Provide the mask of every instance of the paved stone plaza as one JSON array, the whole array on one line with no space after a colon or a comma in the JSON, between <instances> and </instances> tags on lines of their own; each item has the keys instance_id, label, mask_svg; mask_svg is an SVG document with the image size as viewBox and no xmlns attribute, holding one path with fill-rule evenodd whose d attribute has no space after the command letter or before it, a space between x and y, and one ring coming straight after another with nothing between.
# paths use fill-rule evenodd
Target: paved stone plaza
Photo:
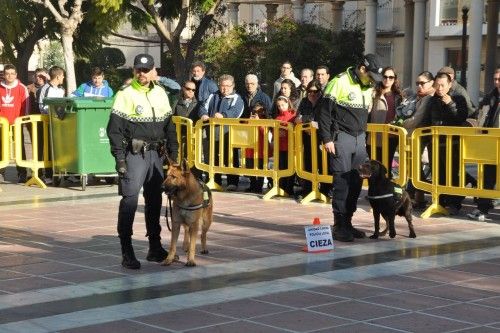
<instances>
[{"instance_id":1,"label":"paved stone plaza","mask_svg":"<svg viewBox=\"0 0 500 333\"><path fill-rule=\"evenodd\" d=\"M85 191L73 183L60 188L50 187L44 190L13 183L13 169L9 168L10 179L0 185L0 332L93 332L271 332L500 332L500 211L496 209L486 222L469 221L464 214L474 208L470 198L461 215L453 218L441 216L425 220L415 217L416 239L409 239L407 225L401 217L397 219L397 236L393 241L385 237L376 241L365 239L349 243L335 243L336 249L330 253L308 254L301 251L305 241L304 226L311 224L314 217L319 217L322 224L330 224L332 220L330 205L318 203L301 205L290 199L262 200L260 196L242 193L215 193L215 219L208 237L209 255L197 255L197 268L184 268L185 255L179 248L180 262L168 267L145 261L147 243L141 202L134 227L134 247L143 268L137 272L120 267L120 249L116 231L116 218L119 199L116 186L104 184L89 185ZM361 199L353 223L369 233L373 229L371 213L365 200ZM162 219L163 245L168 244L170 235Z\"/></svg>"}]
</instances>

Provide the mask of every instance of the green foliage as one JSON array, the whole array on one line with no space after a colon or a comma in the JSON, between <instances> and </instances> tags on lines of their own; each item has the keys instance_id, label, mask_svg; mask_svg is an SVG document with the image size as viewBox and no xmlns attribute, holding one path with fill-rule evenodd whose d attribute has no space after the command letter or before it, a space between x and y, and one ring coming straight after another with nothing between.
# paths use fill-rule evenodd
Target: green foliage
<instances>
[{"instance_id":1,"label":"green foliage","mask_svg":"<svg viewBox=\"0 0 500 333\"><path fill-rule=\"evenodd\" d=\"M124 54L120 49L108 47L96 50L88 59L80 58L75 63L76 78L78 85L82 83L90 80L90 73L93 67L100 67L105 73L105 78L113 89L115 91L121 87L125 79L131 77L132 73L130 69L117 69L124 65L126 61Z\"/></svg>"},{"instance_id":2,"label":"green foliage","mask_svg":"<svg viewBox=\"0 0 500 333\"><path fill-rule=\"evenodd\" d=\"M161 68L161 72L157 73L160 75L165 76L172 78L175 78L174 64L172 56L170 52L164 52L161 56L161 62L160 60ZM181 84L181 82L178 83Z\"/></svg>"},{"instance_id":3,"label":"green foliage","mask_svg":"<svg viewBox=\"0 0 500 333\"><path fill-rule=\"evenodd\" d=\"M92 56L91 61L92 65L99 67L104 70L108 70L112 68L122 67L126 62L125 57L123 53L120 49L116 48L105 47L96 51Z\"/></svg>"},{"instance_id":4,"label":"green foliage","mask_svg":"<svg viewBox=\"0 0 500 333\"><path fill-rule=\"evenodd\" d=\"M264 50L265 57L261 63L262 79L270 85L279 75L279 69L281 65L285 60L289 60L294 68L294 73L298 78L301 69L306 68L314 69L320 65L324 65L328 66L332 75L336 74L343 71L348 67L356 63L358 59L362 57L363 51L363 40L361 31L344 31L337 33L317 25L304 23L298 23L289 18L282 18L269 23L268 28L271 32L265 45Z\"/></svg>"},{"instance_id":5,"label":"green foliage","mask_svg":"<svg viewBox=\"0 0 500 333\"><path fill-rule=\"evenodd\" d=\"M268 87L272 90L272 83L279 77L281 64L286 60L290 61L294 68L294 73L298 78L301 69L306 68L314 69L322 64L329 67L332 76L355 64L363 57L363 36L360 30L346 30L336 33L328 29L312 24L298 23L288 18L282 18L268 23L267 42L264 34L249 26L238 26L224 35L209 37L204 42L197 55L207 63L211 74L216 77L222 74L230 74L234 76L239 91L243 91L244 77L247 73L254 73L258 75L263 87Z\"/></svg>"},{"instance_id":6,"label":"green foliage","mask_svg":"<svg viewBox=\"0 0 500 333\"><path fill-rule=\"evenodd\" d=\"M264 35L257 33L247 33L245 26L238 26L222 36L213 37L206 39L201 48L199 55L207 64L213 77L217 77L223 74L231 74L235 76L236 88L241 91L244 87L244 76L249 73L258 73L259 58L263 50Z\"/></svg>"},{"instance_id":7,"label":"green foliage","mask_svg":"<svg viewBox=\"0 0 500 333\"><path fill-rule=\"evenodd\" d=\"M94 0L97 5L103 9L101 10L105 13L111 10L111 11L115 11L119 10L121 6L122 6L124 1L122 0Z\"/></svg>"},{"instance_id":8,"label":"green foliage","mask_svg":"<svg viewBox=\"0 0 500 333\"><path fill-rule=\"evenodd\" d=\"M43 6L27 0L1 0L0 21L0 41L3 45L2 52L2 56L6 58L10 63L17 64L17 56L23 52L24 42L32 36L34 31L40 28L37 24L39 20L48 15L48 11ZM50 38L54 38L57 27L49 25L48 23L43 25L44 33L41 35L46 35Z\"/></svg>"},{"instance_id":9,"label":"green foliage","mask_svg":"<svg viewBox=\"0 0 500 333\"><path fill-rule=\"evenodd\" d=\"M126 79L132 77L132 72L130 68L119 69L111 67L105 70L105 79L115 92L121 87ZM97 66L85 59L78 59L75 63L75 67L77 86L81 84L90 80L90 73L93 67Z\"/></svg>"},{"instance_id":10,"label":"green foliage","mask_svg":"<svg viewBox=\"0 0 500 333\"><path fill-rule=\"evenodd\" d=\"M84 2L82 8L82 9L85 14L84 19L78 27L75 33L73 47L76 55L84 57L89 57L102 43L102 38L108 36L110 32L118 28L125 20L127 18L125 9L103 13L101 8L97 7L93 2Z\"/></svg>"},{"instance_id":11,"label":"green foliage","mask_svg":"<svg viewBox=\"0 0 500 333\"><path fill-rule=\"evenodd\" d=\"M149 0L150 5L154 3L159 7L158 11L160 15L163 19L171 19L179 17L181 10L182 0ZM96 5L104 12L114 11L118 11L123 8L128 6L135 1L132 0L93 0ZM190 9L198 11L205 12L209 10L213 4L215 0L191 0Z\"/></svg>"},{"instance_id":12,"label":"green foliage","mask_svg":"<svg viewBox=\"0 0 500 333\"><path fill-rule=\"evenodd\" d=\"M57 66L65 68L65 64L62 46L58 41L50 41L49 45L46 50L43 54L42 61L42 67L49 68L53 66Z\"/></svg>"}]
</instances>

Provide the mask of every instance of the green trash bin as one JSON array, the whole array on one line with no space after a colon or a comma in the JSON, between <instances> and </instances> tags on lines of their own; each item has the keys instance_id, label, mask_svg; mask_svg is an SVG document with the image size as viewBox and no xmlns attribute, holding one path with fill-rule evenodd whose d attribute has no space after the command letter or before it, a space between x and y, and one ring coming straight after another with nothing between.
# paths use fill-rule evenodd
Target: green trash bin
<instances>
[{"instance_id":1,"label":"green trash bin","mask_svg":"<svg viewBox=\"0 0 500 333\"><path fill-rule=\"evenodd\" d=\"M116 175L114 158L111 154L109 141L106 129L114 99L84 98L46 98L43 103L49 106L50 132L50 140L53 164L54 182L57 186L64 175L80 175L82 189L85 190L89 174L101 177L110 177L113 182Z\"/></svg>"}]
</instances>

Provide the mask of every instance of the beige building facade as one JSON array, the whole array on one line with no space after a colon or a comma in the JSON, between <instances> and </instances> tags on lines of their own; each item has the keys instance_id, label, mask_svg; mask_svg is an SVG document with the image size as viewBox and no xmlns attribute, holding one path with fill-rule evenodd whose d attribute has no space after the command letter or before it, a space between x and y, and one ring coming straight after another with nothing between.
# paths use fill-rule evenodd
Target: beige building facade
<instances>
[{"instance_id":1,"label":"beige building facade","mask_svg":"<svg viewBox=\"0 0 500 333\"><path fill-rule=\"evenodd\" d=\"M434 73L443 66L447 65L456 68L459 79L462 74L462 8L468 7L467 42L467 77L468 89L473 100L477 103L481 93L490 88L491 75L494 69L500 62L500 39L498 35L499 0L360 0L356 1L316 0L228 0L228 9L225 17L229 26L245 23L254 24L265 29L267 20L287 15L298 21L313 23L339 30L343 28L362 27L365 31L365 52L377 53L382 59L384 65L392 65L399 73L404 86L411 86L421 71L428 70Z\"/></svg>"}]
</instances>

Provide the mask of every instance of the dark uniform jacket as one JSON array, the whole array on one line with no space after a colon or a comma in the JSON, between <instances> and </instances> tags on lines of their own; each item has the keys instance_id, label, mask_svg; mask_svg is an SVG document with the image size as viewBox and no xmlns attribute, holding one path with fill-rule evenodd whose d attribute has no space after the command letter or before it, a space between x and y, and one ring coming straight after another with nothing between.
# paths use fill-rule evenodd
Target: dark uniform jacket
<instances>
[{"instance_id":1,"label":"dark uniform jacket","mask_svg":"<svg viewBox=\"0 0 500 333\"><path fill-rule=\"evenodd\" d=\"M365 132L367 128L368 110L372 100L372 95L373 87L370 85L364 85L356 75L354 67L350 67L344 72L340 74L330 81L325 89L324 97L320 100L319 122L320 136L324 143L335 141L336 132L341 131L347 133L353 136L358 136Z\"/></svg>"},{"instance_id":2,"label":"dark uniform jacket","mask_svg":"<svg viewBox=\"0 0 500 333\"><path fill-rule=\"evenodd\" d=\"M138 139L143 140L147 143L155 143L166 142L166 149L171 158L176 159L177 155L178 146L175 127L171 120L171 108L169 104L168 97L164 89L152 82L147 86L142 86L134 79L131 84L122 88L116 95L107 128L108 136L110 140L111 150L112 155L118 160L124 160L132 139Z\"/></svg>"}]
</instances>

